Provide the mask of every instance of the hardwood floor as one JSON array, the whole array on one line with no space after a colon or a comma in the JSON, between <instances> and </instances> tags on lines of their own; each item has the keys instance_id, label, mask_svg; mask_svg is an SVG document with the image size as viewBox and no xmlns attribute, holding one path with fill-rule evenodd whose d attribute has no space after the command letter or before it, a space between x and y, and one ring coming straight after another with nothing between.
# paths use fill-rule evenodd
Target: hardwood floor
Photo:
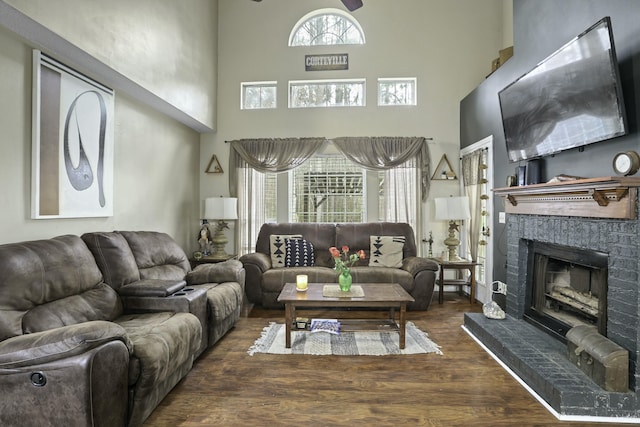
<instances>
[{"instance_id":1,"label":"hardwood floor","mask_svg":"<svg viewBox=\"0 0 640 427\"><path fill-rule=\"evenodd\" d=\"M270 321L283 322L284 310L253 309L242 317L236 326L213 348L204 353L196 362L191 372L172 391L148 419L144 426L344 426L564 426L609 426L615 424L560 422L553 416L467 335L462 328L464 312L481 311L481 305L470 306L468 298L447 293L443 305L437 305L437 297L428 312L408 312L408 318L440 345L444 355L429 354L392 356L363 356L359 357L247 354L247 350ZM336 317L336 313L317 311L308 314L318 317Z\"/></svg>"}]
</instances>

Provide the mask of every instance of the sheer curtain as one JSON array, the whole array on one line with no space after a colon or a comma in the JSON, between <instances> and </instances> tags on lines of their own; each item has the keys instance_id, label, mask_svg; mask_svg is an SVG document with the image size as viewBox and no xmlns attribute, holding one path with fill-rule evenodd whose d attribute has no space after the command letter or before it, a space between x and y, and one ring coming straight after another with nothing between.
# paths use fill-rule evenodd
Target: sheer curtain
<instances>
[{"instance_id":1,"label":"sheer curtain","mask_svg":"<svg viewBox=\"0 0 640 427\"><path fill-rule=\"evenodd\" d=\"M425 137L339 137L331 140L335 146L350 160L366 169L375 170L388 170L404 163L413 158L417 159L415 167L419 169L418 177L421 184L421 201L426 201L429 189L429 174L430 156Z\"/></svg>"},{"instance_id":2,"label":"sheer curtain","mask_svg":"<svg viewBox=\"0 0 640 427\"><path fill-rule=\"evenodd\" d=\"M477 260L478 254L478 247L480 239L480 232L482 225L482 202L481 198L483 189L482 182L483 178L482 167L485 163L486 149L480 149L462 157L462 173L463 185L465 192L469 199L471 217L466 226L470 254L473 261Z\"/></svg>"},{"instance_id":3,"label":"sheer curtain","mask_svg":"<svg viewBox=\"0 0 640 427\"><path fill-rule=\"evenodd\" d=\"M422 137L342 137L331 140L338 149L350 160L366 169L384 171L383 190L383 220L393 222L406 222L412 226L417 237L422 235L421 206L420 201L426 201L428 196L430 183L429 175L430 156L426 138Z\"/></svg>"},{"instance_id":4,"label":"sheer curtain","mask_svg":"<svg viewBox=\"0 0 640 427\"><path fill-rule=\"evenodd\" d=\"M229 191L231 196L238 198L238 228L235 245L239 255L252 251L260 228L265 221L265 172L282 172L290 170L302 164L311 157L326 144L326 138L288 138L286 139L247 139L231 141Z\"/></svg>"}]
</instances>

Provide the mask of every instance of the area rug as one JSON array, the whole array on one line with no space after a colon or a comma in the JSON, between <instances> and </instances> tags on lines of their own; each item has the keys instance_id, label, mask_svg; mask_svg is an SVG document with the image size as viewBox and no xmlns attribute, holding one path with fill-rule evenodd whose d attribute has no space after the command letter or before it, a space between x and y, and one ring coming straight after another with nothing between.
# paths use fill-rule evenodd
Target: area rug
<instances>
[{"instance_id":1,"label":"area rug","mask_svg":"<svg viewBox=\"0 0 640 427\"><path fill-rule=\"evenodd\" d=\"M248 354L252 356L256 353L283 354L334 355L352 356L357 355L370 355L377 356L403 354L412 354L431 353L442 354L439 346L428 338L427 333L422 331L411 322L406 323L406 341L405 349L399 349L399 334L393 331L371 332L342 332L336 335L324 332L293 332L291 349L285 348L285 325L272 322L263 329L261 336L248 350Z\"/></svg>"}]
</instances>

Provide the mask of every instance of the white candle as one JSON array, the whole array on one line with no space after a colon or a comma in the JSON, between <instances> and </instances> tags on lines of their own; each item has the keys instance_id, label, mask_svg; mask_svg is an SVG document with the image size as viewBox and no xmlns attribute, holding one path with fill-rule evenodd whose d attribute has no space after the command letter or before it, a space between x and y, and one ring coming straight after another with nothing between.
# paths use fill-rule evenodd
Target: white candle
<instances>
[{"instance_id":1,"label":"white candle","mask_svg":"<svg viewBox=\"0 0 640 427\"><path fill-rule=\"evenodd\" d=\"M303 291L307 289L308 281L308 276L306 275L297 275L296 278L296 286L298 290Z\"/></svg>"}]
</instances>

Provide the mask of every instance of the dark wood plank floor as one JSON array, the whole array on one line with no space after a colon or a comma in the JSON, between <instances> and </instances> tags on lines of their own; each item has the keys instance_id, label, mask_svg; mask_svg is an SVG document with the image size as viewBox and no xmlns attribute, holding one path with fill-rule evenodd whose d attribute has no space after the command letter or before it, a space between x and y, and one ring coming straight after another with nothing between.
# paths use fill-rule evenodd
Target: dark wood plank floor
<instances>
[{"instance_id":1,"label":"dark wood plank floor","mask_svg":"<svg viewBox=\"0 0 640 427\"><path fill-rule=\"evenodd\" d=\"M284 311L252 309L241 318L237 325L213 348L204 353L196 362L192 370L163 401L146 422L145 426L477 426L610 426L614 424L560 422L541 405L468 336L461 327L464 312L481 311L479 303L471 307L466 298L446 293L444 305L438 305L436 300L428 312L409 312L409 319L429 334L430 338L441 346L444 354L357 357L247 354L248 349L269 321L283 322ZM311 312L316 317L336 317L336 312Z\"/></svg>"}]
</instances>

